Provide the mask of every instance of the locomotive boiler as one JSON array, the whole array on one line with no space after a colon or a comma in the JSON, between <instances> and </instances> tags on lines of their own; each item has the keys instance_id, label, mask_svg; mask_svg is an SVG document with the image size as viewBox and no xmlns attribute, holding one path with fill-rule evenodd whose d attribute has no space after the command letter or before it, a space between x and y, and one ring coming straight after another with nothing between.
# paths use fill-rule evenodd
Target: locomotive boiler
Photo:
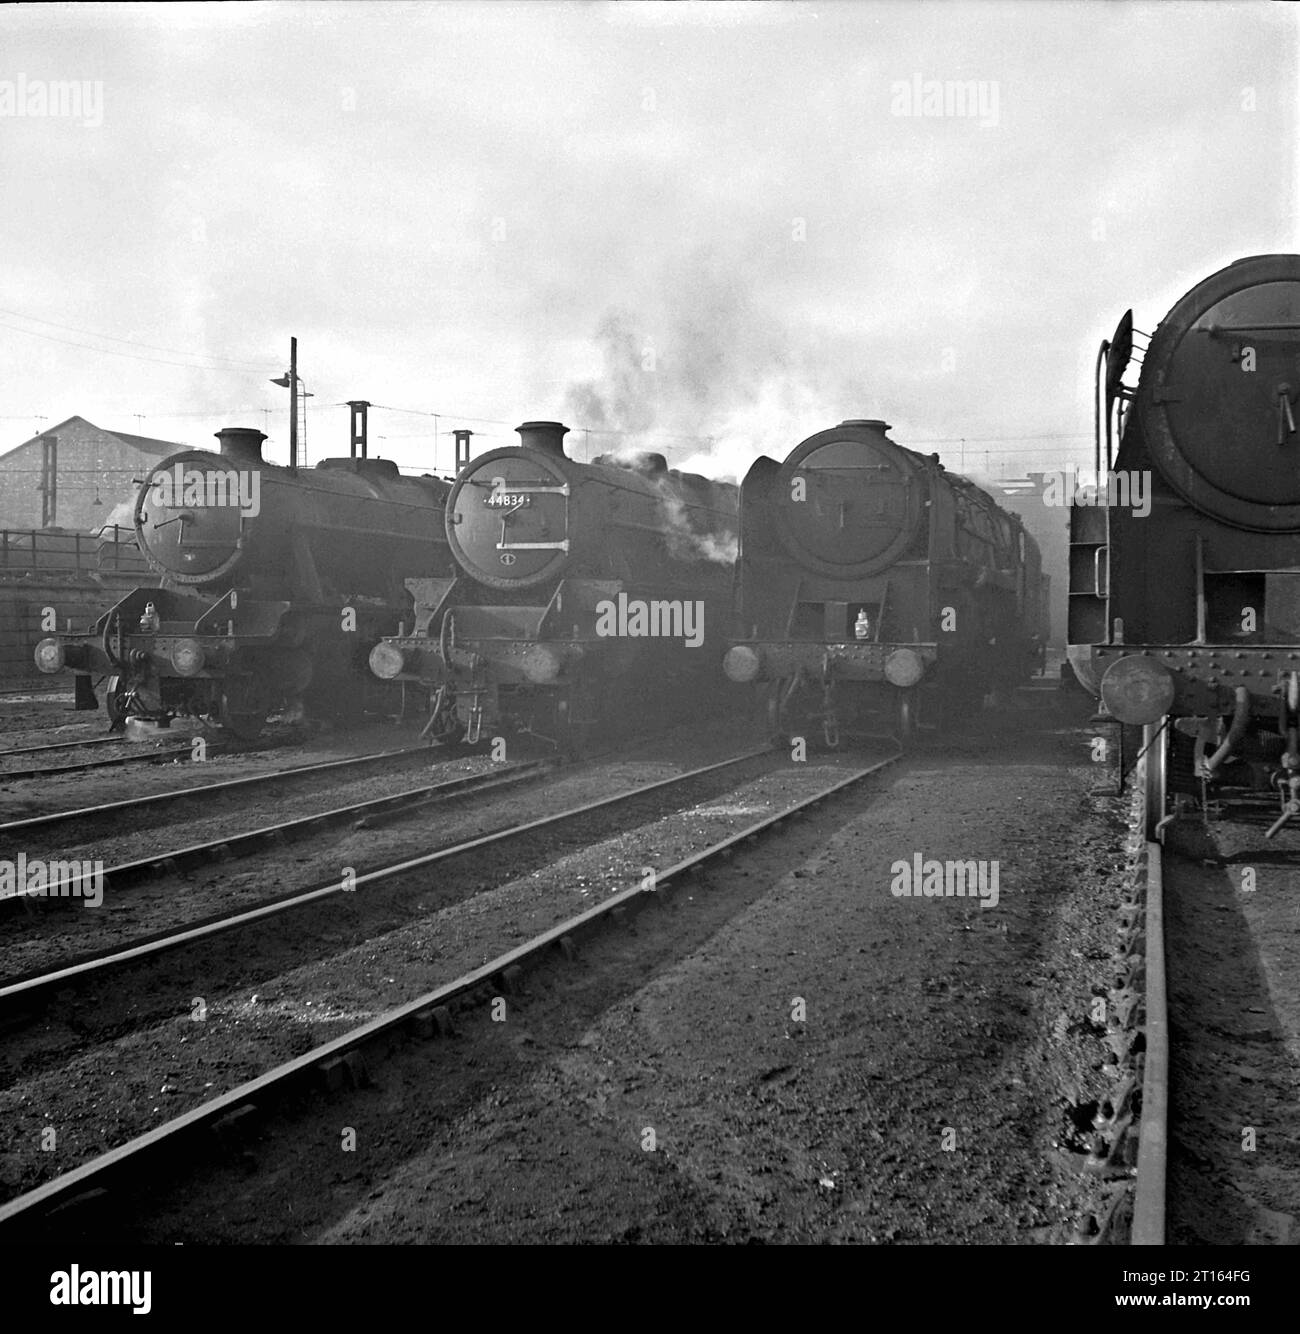
<instances>
[{"instance_id":1,"label":"locomotive boiler","mask_svg":"<svg viewBox=\"0 0 1300 1334\"><path fill-rule=\"evenodd\" d=\"M970 481L946 472L936 456L921 456L891 441L884 421L856 419L813 435L797 446L782 464L763 456L752 465L742 485L740 553L736 573L736 603L741 633L724 656L724 673L736 684L759 683L768 698L770 730L778 737L812 734L834 748L846 733L889 729L905 737L918 727L922 711L935 723L942 703L960 717L992 689L1014 686L1041 666L1046 643L1046 587L1037 546L1021 523Z\"/></svg>"},{"instance_id":2,"label":"locomotive boiler","mask_svg":"<svg viewBox=\"0 0 1300 1334\"><path fill-rule=\"evenodd\" d=\"M115 729L132 716L162 721L181 715L207 718L244 737L257 734L271 709L281 706L336 712L360 702L367 654L381 635L395 629L409 603L402 580L409 575L438 573L449 565L442 521L448 484L434 477L404 478L391 461L358 457L328 459L305 471L269 465L261 456L262 431L231 427L217 433L221 452L184 450L157 462L137 493L134 520L140 546L162 586L133 589L99 618L88 635L64 632L37 645L36 665L47 674L70 668L83 678L106 677L106 711Z\"/></svg>"},{"instance_id":3,"label":"locomotive boiler","mask_svg":"<svg viewBox=\"0 0 1300 1334\"><path fill-rule=\"evenodd\" d=\"M428 692L428 735L437 741L474 743L498 732L528 733L559 745L579 748L600 725L678 717L709 688L717 646L727 631L737 508L736 487L670 469L658 453L580 463L566 456L561 423L538 421L519 426L520 445L488 452L464 465L447 500L446 533L456 571L452 577L409 579L416 614L410 633L387 637L370 653L371 670L382 679L416 683Z\"/></svg>"},{"instance_id":4,"label":"locomotive boiler","mask_svg":"<svg viewBox=\"0 0 1300 1334\"><path fill-rule=\"evenodd\" d=\"M1174 789L1196 797L1261 794L1279 807L1270 833L1300 816L1300 747L1296 736L1300 699L1300 439L1296 427L1300 374L1300 255L1246 257L1202 280L1177 302L1150 338L1135 387L1123 382L1135 350L1131 310L1099 354L1097 466L1112 504L1072 510L1069 659L1077 675L1120 723L1146 728L1148 834L1159 828ZM1148 489L1151 502L1140 509L1122 503L1125 494ZM1118 450L1110 444L1118 424Z\"/></svg>"}]
</instances>

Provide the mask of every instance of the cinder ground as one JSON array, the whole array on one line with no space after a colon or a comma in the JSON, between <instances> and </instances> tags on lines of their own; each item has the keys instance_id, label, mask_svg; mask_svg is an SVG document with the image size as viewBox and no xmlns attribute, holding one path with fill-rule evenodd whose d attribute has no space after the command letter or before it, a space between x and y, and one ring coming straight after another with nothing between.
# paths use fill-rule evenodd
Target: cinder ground
<instances>
[{"instance_id":1,"label":"cinder ground","mask_svg":"<svg viewBox=\"0 0 1300 1334\"><path fill-rule=\"evenodd\" d=\"M494 1023L485 1005L461 1016L455 1039L404 1046L372 1069L372 1086L332 1097L312 1093L265 1122L232 1157L151 1182L114 1206L115 1235L149 1241L341 1242L1060 1242L1099 1201L1099 1186L1081 1173L1087 1123L1098 1098L1109 1092L1101 1034L1088 1023L1093 990L1108 974L1124 868L1122 813L1088 759L1087 705L1041 694L974 723L966 737L927 744L875 784L744 850L667 907L592 942L577 964L547 967ZM894 896L892 864L922 858L998 862L999 903ZM613 856L650 857L670 844L657 822L566 856L561 884L601 887ZM325 964L330 993L420 959L416 925ZM741 790L708 804L741 809L757 799ZM447 908L472 916L476 897Z\"/></svg>"}]
</instances>

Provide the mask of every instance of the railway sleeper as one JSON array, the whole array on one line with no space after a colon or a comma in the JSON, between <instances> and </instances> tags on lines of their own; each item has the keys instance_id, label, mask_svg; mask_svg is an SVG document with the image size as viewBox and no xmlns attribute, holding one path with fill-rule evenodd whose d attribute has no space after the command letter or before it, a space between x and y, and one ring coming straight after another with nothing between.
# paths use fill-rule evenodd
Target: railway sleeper
<instances>
[{"instance_id":1,"label":"railway sleeper","mask_svg":"<svg viewBox=\"0 0 1300 1334\"><path fill-rule=\"evenodd\" d=\"M236 1149L253 1129L258 1117L258 1107L252 1103L246 1103L215 1120L210 1127L210 1132L222 1147L228 1149Z\"/></svg>"},{"instance_id":2,"label":"railway sleeper","mask_svg":"<svg viewBox=\"0 0 1300 1334\"><path fill-rule=\"evenodd\" d=\"M1142 1029L1116 1029L1107 1032L1103 1039L1115 1055L1116 1078L1119 1072L1119 1068L1127 1065L1145 1050L1145 1035Z\"/></svg>"},{"instance_id":3,"label":"railway sleeper","mask_svg":"<svg viewBox=\"0 0 1300 1334\"><path fill-rule=\"evenodd\" d=\"M1132 1193L1132 1182L1125 1180L1119 1180L1105 1184L1107 1199L1100 1216L1090 1213L1080 1219L1068 1244L1094 1246L1110 1244L1111 1236L1126 1214L1131 1213Z\"/></svg>"},{"instance_id":4,"label":"railway sleeper","mask_svg":"<svg viewBox=\"0 0 1300 1334\"><path fill-rule=\"evenodd\" d=\"M503 995L514 996L521 994L523 989L524 969L518 964L511 964L494 975L494 981Z\"/></svg>"},{"instance_id":5,"label":"railway sleeper","mask_svg":"<svg viewBox=\"0 0 1300 1334\"><path fill-rule=\"evenodd\" d=\"M1138 989L1142 985L1145 975L1145 956L1141 954L1132 954L1126 956L1117 962L1113 976L1114 981L1111 990L1115 992Z\"/></svg>"},{"instance_id":6,"label":"railway sleeper","mask_svg":"<svg viewBox=\"0 0 1300 1334\"><path fill-rule=\"evenodd\" d=\"M1109 1009L1110 1015L1109 1030L1134 1028L1143 1016L1145 1005L1144 998L1139 992L1127 988L1111 993Z\"/></svg>"},{"instance_id":7,"label":"railway sleeper","mask_svg":"<svg viewBox=\"0 0 1300 1334\"><path fill-rule=\"evenodd\" d=\"M355 1089L370 1087L371 1081L368 1068L363 1051L358 1048L340 1054L320 1063L316 1068L327 1092L338 1092L348 1088Z\"/></svg>"},{"instance_id":8,"label":"railway sleeper","mask_svg":"<svg viewBox=\"0 0 1300 1334\"><path fill-rule=\"evenodd\" d=\"M416 1038L423 1040L435 1038L449 1038L455 1035L451 1010L447 1005L430 1007L415 1014L410 1021L411 1031Z\"/></svg>"},{"instance_id":9,"label":"railway sleeper","mask_svg":"<svg viewBox=\"0 0 1300 1334\"><path fill-rule=\"evenodd\" d=\"M1112 1123L1105 1132L1100 1132L1094 1136L1093 1148L1084 1163L1084 1169L1086 1173L1118 1178L1128 1178L1134 1175L1136 1168L1136 1136L1130 1134L1133 1124L1133 1117L1131 1112Z\"/></svg>"},{"instance_id":10,"label":"railway sleeper","mask_svg":"<svg viewBox=\"0 0 1300 1334\"><path fill-rule=\"evenodd\" d=\"M1125 1118L1131 1116L1133 1102L1140 1092L1135 1074L1130 1072L1123 1080L1112 1096L1103 1101L1093 1119L1092 1123L1095 1130L1105 1135L1113 1134L1118 1123Z\"/></svg>"}]
</instances>

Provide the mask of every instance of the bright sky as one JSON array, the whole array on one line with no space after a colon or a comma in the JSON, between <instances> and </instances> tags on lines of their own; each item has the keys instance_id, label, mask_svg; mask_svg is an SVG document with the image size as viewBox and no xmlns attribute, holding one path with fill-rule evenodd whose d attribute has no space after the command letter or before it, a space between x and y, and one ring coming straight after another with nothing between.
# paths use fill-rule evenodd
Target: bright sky
<instances>
[{"instance_id":1,"label":"bright sky","mask_svg":"<svg viewBox=\"0 0 1300 1334\"><path fill-rule=\"evenodd\" d=\"M0 451L76 412L104 426L205 446L228 423L263 427L271 457L286 457L288 393L267 383L286 369L290 334L309 390L308 457L347 453L346 398L372 399L372 450L419 469L450 464L452 426L481 429L476 449L503 445L526 417L636 434L568 438L578 455L620 444L715 454L709 470L723 473L849 416L884 416L900 442L938 450L951 466L1000 475L1090 459L1092 358L1128 305L1148 330L1195 280L1245 254L1297 249L1298 10L1260 3L1075 3L437 4L44 5L0 8ZM913 115L912 88L975 82L977 115ZM84 81L81 115L34 115L64 81Z\"/></svg>"}]
</instances>

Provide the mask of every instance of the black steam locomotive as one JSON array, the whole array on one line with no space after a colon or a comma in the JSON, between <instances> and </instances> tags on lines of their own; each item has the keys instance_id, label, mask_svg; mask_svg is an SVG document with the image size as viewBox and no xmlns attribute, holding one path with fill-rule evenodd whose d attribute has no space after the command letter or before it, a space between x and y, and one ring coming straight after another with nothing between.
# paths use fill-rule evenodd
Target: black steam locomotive
<instances>
[{"instance_id":1,"label":"black steam locomotive","mask_svg":"<svg viewBox=\"0 0 1300 1334\"><path fill-rule=\"evenodd\" d=\"M600 725L679 714L716 679L716 655L730 625L729 602L736 529L736 487L668 469L662 455L603 456L586 465L566 457L562 441L568 429L556 422L526 422L518 428L521 445L487 452L462 468L446 504L446 533L457 570L453 577L407 579L416 607L413 632L385 638L370 654L371 668L380 679L418 682L429 693L427 735L438 741L474 744L497 733L525 733L578 750Z\"/></svg>"},{"instance_id":2,"label":"black steam locomotive","mask_svg":"<svg viewBox=\"0 0 1300 1334\"><path fill-rule=\"evenodd\" d=\"M100 617L88 634L63 633L40 642L34 656L42 672L75 671L83 699L94 677L107 677L105 706L113 728L121 729L129 716L162 721L180 715L206 718L241 736L255 736L277 706L335 712L360 703L368 651L384 633L393 632L409 605L403 578L440 572L450 566L443 530L443 509L450 484L433 477L404 478L390 460L362 457L328 459L303 472L270 465L261 457L262 431L229 427L217 433L221 452L181 451L158 462L136 495L135 526L141 548L163 586L135 588Z\"/></svg>"},{"instance_id":3,"label":"black steam locomotive","mask_svg":"<svg viewBox=\"0 0 1300 1334\"><path fill-rule=\"evenodd\" d=\"M906 737L919 725L922 714L936 724L941 705L959 714L977 706L989 690L1014 686L1041 666L1045 650L1047 590L1037 546L1019 521L968 480L948 473L937 460L902 448L888 438L882 420L850 420L805 439L781 464L765 456L754 462L742 484L740 554L736 570L736 604L742 633L724 657L724 671L733 683L764 683L773 735L818 735L833 748L846 733L889 730Z\"/></svg>"},{"instance_id":4,"label":"black steam locomotive","mask_svg":"<svg viewBox=\"0 0 1300 1334\"><path fill-rule=\"evenodd\" d=\"M1200 282L1178 301L1149 340L1136 389L1122 382L1135 348L1131 310L1098 356L1099 427L1104 409L1106 496L1115 502L1149 489L1149 503L1078 508L1071 513L1070 661L1078 677L1120 722L1146 728L1147 833L1156 833L1174 789L1205 797L1210 784L1222 795L1264 791L1281 804L1270 834L1300 814L1300 445L1296 422L1300 372L1300 255L1265 255L1241 259ZM1119 421L1119 450L1111 457L1113 422ZM1102 433L1099 428L1096 464L1102 472Z\"/></svg>"}]
</instances>

